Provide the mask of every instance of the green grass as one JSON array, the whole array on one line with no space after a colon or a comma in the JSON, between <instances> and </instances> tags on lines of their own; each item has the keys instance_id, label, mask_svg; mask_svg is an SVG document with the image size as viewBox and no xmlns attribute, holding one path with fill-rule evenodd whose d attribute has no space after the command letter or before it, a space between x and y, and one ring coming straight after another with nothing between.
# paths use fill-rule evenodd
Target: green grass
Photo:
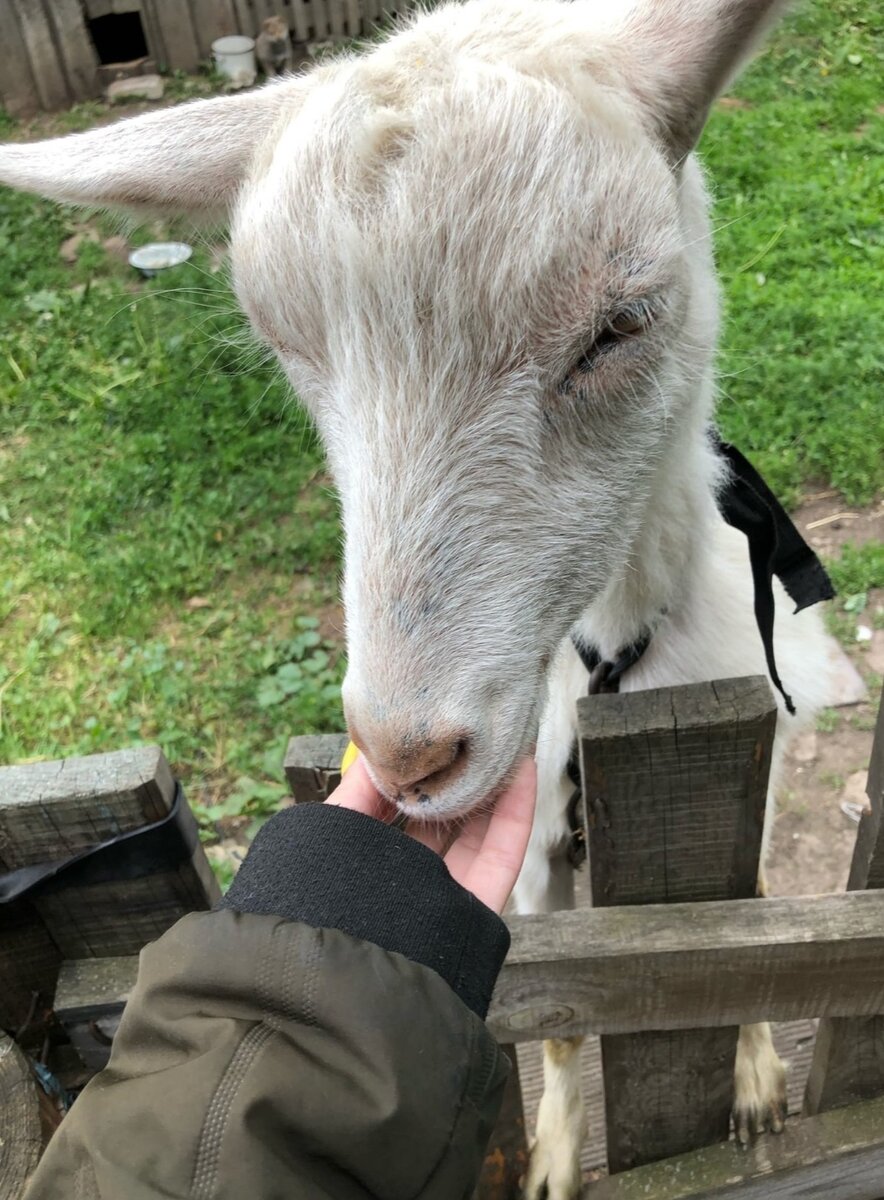
<instances>
[{"instance_id":1,"label":"green grass","mask_svg":"<svg viewBox=\"0 0 884 1200\"><path fill-rule=\"evenodd\" d=\"M243 328L221 274L211 274L209 248L199 248L193 264L175 270L173 291L163 278L141 285L99 245L86 244L73 268L60 262L57 248L74 227L74 217L54 206L5 191L0 194L0 258L4 269L0 321L0 760L89 752L145 740L158 740L173 759L191 770L199 794L212 798L238 775L263 770L264 751L274 746L278 766L286 734L340 725L338 651L311 629L306 647L300 620L328 605L336 591L339 531L314 433L272 369L243 347ZM307 681L297 694L268 686L284 665Z\"/></svg>"},{"instance_id":2,"label":"green grass","mask_svg":"<svg viewBox=\"0 0 884 1200\"><path fill-rule=\"evenodd\" d=\"M884 351L884 306L881 301L882 240L881 197L884 192L884 20L880 6L855 0L804 3L731 93L746 107L717 107L700 146L716 192L717 251L728 311L723 347L721 419L724 431L752 456L775 489L794 502L806 480L821 479L836 485L850 502L867 502L884 484L884 404L882 400L882 355Z\"/></svg>"},{"instance_id":3,"label":"green grass","mask_svg":"<svg viewBox=\"0 0 884 1200\"><path fill-rule=\"evenodd\" d=\"M0 761L85 753L148 740L161 743L211 820L242 812L259 821L281 794L281 749L288 734L340 726L341 642L329 617L340 565L337 515L314 434L271 367L244 348L243 326L208 245L168 277L142 284L99 244L85 244L74 267L60 261L58 247L81 223L78 215L4 190L0 195ZM716 191L717 251L728 304L722 363L722 424L789 501L811 480L832 481L852 504L866 501L881 488L884 409L881 400L880 208L882 59L872 3L811 3L776 36L772 48L733 92L746 106L717 108L701 147ZM845 595L857 595L884 581L881 546L847 551L834 571ZM106 116L104 106L90 103L56 119L21 127L0 113L0 135L24 138L85 127ZM208 81L175 79L171 89L180 99L207 91ZM137 234L144 241L164 232L155 226ZM114 226L91 221L104 238Z\"/></svg>"}]
</instances>

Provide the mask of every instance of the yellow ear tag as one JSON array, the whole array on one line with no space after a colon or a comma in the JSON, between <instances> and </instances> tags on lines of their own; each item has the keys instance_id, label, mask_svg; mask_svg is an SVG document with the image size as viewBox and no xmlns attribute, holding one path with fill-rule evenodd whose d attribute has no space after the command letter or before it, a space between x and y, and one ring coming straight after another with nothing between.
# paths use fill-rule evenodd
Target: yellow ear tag
<instances>
[{"instance_id":1,"label":"yellow ear tag","mask_svg":"<svg viewBox=\"0 0 884 1200\"><path fill-rule=\"evenodd\" d=\"M341 761L341 774L344 775L351 765L355 762L359 755L359 751L356 745L351 740L348 744Z\"/></svg>"}]
</instances>

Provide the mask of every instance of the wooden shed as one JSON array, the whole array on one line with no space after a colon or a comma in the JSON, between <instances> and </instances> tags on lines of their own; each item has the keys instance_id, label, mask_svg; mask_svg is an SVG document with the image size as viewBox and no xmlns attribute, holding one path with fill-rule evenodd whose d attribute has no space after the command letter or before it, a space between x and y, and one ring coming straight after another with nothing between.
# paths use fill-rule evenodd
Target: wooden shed
<instances>
[{"instance_id":1,"label":"wooden shed","mask_svg":"<svg viewBox=\"0 0 884 1200\"><path fill-rule=\"evenodd\" d=\"M294 40L301 42L357 37L370 32L376 23L407 7L411 0L0 0L0 103L14 116L61 109L99 95L115 74L137 73L139 63L152 69L193 71L210 57L213 40L236 32L255 37L265 17L276 15L286 18Z\"/></svg>"}]
</instances>

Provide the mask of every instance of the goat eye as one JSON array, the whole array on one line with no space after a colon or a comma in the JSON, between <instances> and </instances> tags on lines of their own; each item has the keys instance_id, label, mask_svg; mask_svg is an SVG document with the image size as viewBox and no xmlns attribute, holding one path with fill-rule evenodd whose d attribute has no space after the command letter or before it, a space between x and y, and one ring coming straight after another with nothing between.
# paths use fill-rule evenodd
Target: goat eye
<instances>
[{"instance_id":1,"label":"goat eye","mask_svg":"<svg viewBox=\"0 0 884 1200\"><path fill-rule=\"evenodd\" d=\"M594 369L600 359L619 345L644 333L651 322L651 312L643 305L624 309L609 318L604 328L574 364L562 384L562 389L567 390L579 381L579 377Z\"/></svg>"},{"instance_id":2,"label":"goat eye","mask_svg":"<svg viewBox=\"0 0 884 1200\"><path fill-rule=\"evenodd\" d=\"M612 318L609 322L609 327L610 332L621 338L640 334L644 331L649 323L649 315L646 310L625 310Z\"/></svg>"}]
</instances>

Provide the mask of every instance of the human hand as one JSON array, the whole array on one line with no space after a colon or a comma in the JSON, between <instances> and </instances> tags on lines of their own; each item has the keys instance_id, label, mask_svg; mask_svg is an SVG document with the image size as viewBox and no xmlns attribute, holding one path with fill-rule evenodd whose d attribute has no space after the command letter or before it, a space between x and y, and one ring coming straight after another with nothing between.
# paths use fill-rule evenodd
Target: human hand
<instances>
[{"instance_id":1,"label":"human hand","mask_svg":"<svg viewBox=\"0 0 884 1200\"><path fill-rule=\"evenodd\" d=\"M404 832L442 856L452 877L493 911L501 913L509 897L523 862L532 825L536 795L536 768L532 758L525 758L520 763L511 783L492 805L480 808L462 820L446 824L411 820L404 827ZM325 803L349 808L391 824L400 811L380 795L372 783L360 756L347 771L338 787Z\"/></svg>"}]
</instances>

